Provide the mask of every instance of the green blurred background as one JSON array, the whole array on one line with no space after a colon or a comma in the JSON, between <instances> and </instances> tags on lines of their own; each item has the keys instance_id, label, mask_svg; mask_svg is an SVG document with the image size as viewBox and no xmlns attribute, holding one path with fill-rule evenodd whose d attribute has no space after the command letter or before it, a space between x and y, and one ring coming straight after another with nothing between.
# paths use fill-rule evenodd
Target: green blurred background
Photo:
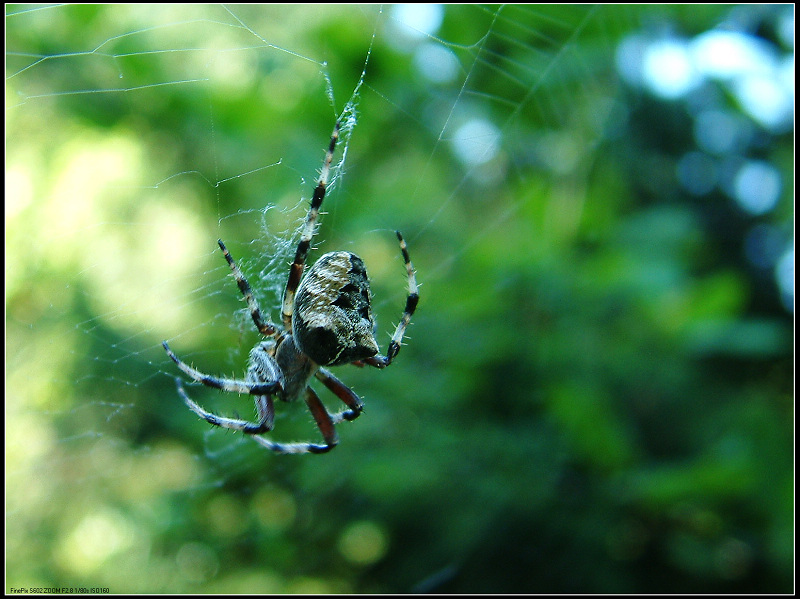
<instances>
[{"instance_id":1,"label":"green blurred background","mask_svg":"<svg viewBox=\"0 0 800 599\"><path fill-rule=\"evenodd\" d=\"M391 6L6 5L6 544L6 590L37 587L108 588L111 592L232 593L499 593L792 592L794 581L793 6ZM421 285L421 302L397 363L385 371L342 367L335 373L366 399L364 416L339 427L341 445L326 456L275 456L231 431L212 430L186 409L175 391L176 370L159 345L166 338L177 354L206 372L242 376L249 350L258 339L215 242L224 239L274 320L298 219L302 218L335 118L349 118L315 253L344 248L362 255L370 272L383 348L403 306L406 283L392 230L404 231ZM318 433L302 405L278 405L275 439L317 439ZM213 412L251 417L253 401L190 385L189 394ZM319 393L332 409L337 401L323 388Z\"/></svg>"}]
</instances>

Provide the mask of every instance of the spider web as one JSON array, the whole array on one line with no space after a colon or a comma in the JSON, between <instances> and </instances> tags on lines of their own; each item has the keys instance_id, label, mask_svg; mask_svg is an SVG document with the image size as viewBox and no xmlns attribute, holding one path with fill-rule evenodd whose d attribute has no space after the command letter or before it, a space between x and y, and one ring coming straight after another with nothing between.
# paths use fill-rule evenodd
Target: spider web
<instances>
[{"instance_id":1,"label":"spider web","mask_svg":"<svg viewBox=\"0 0 800 599\"><path fill-rule=\"evenodd\" d=\"M490 242L526 249L526 260L539 261L573 241L586 207L590 173L620 120L616 76L598 56L613 56L620 33L638 26L637 12L588 6L243 6L185 5L7 6L6 96L7 140L7 525L9 586L108 586L112 592L188 592L231 567L215 549L186 533L195 518L223 535L251 538L238 522L249 521L277 538L293 529L310 530L327 517L350 514L320 547L352 566L378 563L392 541L377 515L329 510L325 502L340 492L363 494L367 477L380 477L380 461L363 454L422 426L414 412L425 407L419 385L401 365L406 358L416 374L444 366L426 363L425 330L440 331L434 307L470 312L472 300L449 285L468 257ZM215 241L222 238L254 288L262 309L278 323L280 300L297 237L335 120L344 124L311 262L324 252L342 248L361 255L370 271L382 349L401 313L406 289L393 230L402 229L418 273L423 300L396 368L336 371L368 404L364 418L339 427L342 444L326 462L270 456L244 436L208 427L186 409L174 389L176 370L159 345L164 338L181 358L207 373L240 377L257 335ZM243 567L217 579L219 592L359 592L353 580L310 568L290 577L282 564L268 560L261 573ZM317 439L318 433L303 406L279 406L274 435L284 441ZM215 413L252 417L252 401L188 385L191 397ZM453 402L460 381L449 377L442 402ZM510 184L519 192L510 197L497 191ZM426 484L420 473L409 488Z\"/></svg>"},{"instance_id":2,"label":"spider web","mask_svg":"<svg viewBox=\"0 0 800 599\"><path fill-rule=\"evenodd\" d=\"M535 14L506 16L521 9L465 8L480 26L449 41L416 28L430 25L404 22L402 8L315 8L313 28L351 18L362 42L356 69L328 64L326 42L281 32L282 22L293 14L290 9L215 6L113 7L52 6L8 8L8 25L37 32L7 50L7 115L38 137L30 145L53 148L39 159L9 164L12 183L30 181L34 168L60 169L46 191L22 187L11 198L10 215L21 213L42 193L48 201L43 213L25 224L48 239L9 237L10 265L30 255L77 280L47 303L42 317L59 324L51 338L65 347L44 347L24 359L47 372L74 372L77 376L45 381L57 387L79 385L84 393L100 386L110 396L126 396L118 388L133 388L136 401L72 398L69 392L47 402L48 412L76 422L75 437L100 438L143 410L152 418L185 416L182 406L160 398L141 403L151 382L176 373L159 348L162 337L177 345L195 345L197 337L223 335L209 348L181 354L185 359L234 372L242 367L255 335L214 241L225 238L274 321L296 237L334 119L344 123L320 237L315 242L322 252L329 237L370 259L372 277L392 295L375 293L384 334L399 314L404 292L391 230L408 222L414 225L407 235L412 246L456 212L465 187L506 176L508 167L497 156L498 139L513 127L516 114L532 106L557 123L567 118L556 97L547 108L534 101L539 81L548 77L595 10L579 8L562 21L546 17L557 31L516 59L495 56L483 49L492 36L511 36L515 21L537 19ZM405 180L401 169L393 169L393 208L378 201L365 205L352 188L337 196L340 181L354 180L345 169L351 134L358 137L360 120L388 110L420 131L428 142L414 157L421 162L421 177ZM370 63L376 44L381 51L421 61L417 47L424 44L441 72L431 100L439 105L422 118L402 106L395 90L381 88L370 80ZM483 230L464 240L449 240L446 255L426 268L425 284L431 286L472 243L510 221L520 206L500 206ZM166 124L138 145L131 140L145 128L136 120L153 116L147 106L171 102L192 105L192 119ZM424 181L433 178L437 155L450 152L461 167L434 198L424 197ZM241 102L240 147L230 154L220 133L222 104ZM470 81L490 77L496 71L512 82L501 94L473 87ZM294 119L303 129L282 128L278 114L294 109L313 115L311 120ZM87 39L59 38L59 29L85 21L90 30ZM35 129L60 110L70 116L57 131ZM350 226L339 213L343 201L367 216ZM480 115L483 101L498 105L499 125ZM35 332L44 326L39 318L21 319L12 318ZM159 144L159 135L181 138L180 143ZM25 269L13 270L9 282L24 278ZM121 123L107 132L101 128L113 117ZM387 152L384 161L394 163L404 154ZM80 412L91 412L98 422L90 426ZM239 446L236 436L224 435L226 445ZM197 214L204 209L217 216L204 220ZM334 82L333 69L347 73ZM540 64L525 64L533 54Z\"/></svg>"}]
</instances>

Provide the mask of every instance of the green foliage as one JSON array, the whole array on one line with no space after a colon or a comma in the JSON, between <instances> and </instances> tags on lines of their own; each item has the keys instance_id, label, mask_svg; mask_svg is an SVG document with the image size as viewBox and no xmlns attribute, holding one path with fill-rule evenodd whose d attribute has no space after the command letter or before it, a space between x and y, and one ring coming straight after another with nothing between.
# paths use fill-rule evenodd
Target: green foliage
<instances>
[{"instance_id":1,"label":"green foliage","mask_svg":"<svg viewBox=\"0 0 800 599\"><path fill-rule=\"evenodd\" d=\"M744 239L757 223L792 231L793 133L758 132L757 146L736 148L776 165L785 179L781 201L772 213L747 216L719 188L699 198L681 188L675 176L680 159L694 147L691 102L659 101L618 81L614 51L624 38L654 24L695 36L729 17L731 6L447 6L436 44L457 56L457 79L437 86L421 78L397 42L389 6L251 6L232 9L247 31L221 6L187 6L87 5L43 9L24 16L7 6L7 423L7 590L23 587L108 587L111 592L234 593L661 593L791 593L794 572L793 375L792 322L769 271L747 261ZM419 308L396 364L384 371L346 367L337 371L367 402L363 417L340 426L341 445L327 456L275 457L237 434L210 430L180 403L161 339L206 372L240 373L256 337L221 258L215 240L223 237L266 306L276 306L291 245L286 233L302 215L332 125L358 82L375 31L354 128L343 142L348 158L326 203L316 253L342 248L362 254L372 277L380 343L404 304L403 273L391 231L403 230L422 286ZM470 113L497 124L502 147L495 161L472 166L456 159L449 142ZM288 440L317 434L302 407L280 405L274 434ZM189 387L199 403L219 413L250 416L253 401ZM719 91L716 100L745 120L742 110ZM769 13L752 6L752 15L767 24ZM335 106L329 106L324 71L330 80Z\"/></svg>"}]
</instances>

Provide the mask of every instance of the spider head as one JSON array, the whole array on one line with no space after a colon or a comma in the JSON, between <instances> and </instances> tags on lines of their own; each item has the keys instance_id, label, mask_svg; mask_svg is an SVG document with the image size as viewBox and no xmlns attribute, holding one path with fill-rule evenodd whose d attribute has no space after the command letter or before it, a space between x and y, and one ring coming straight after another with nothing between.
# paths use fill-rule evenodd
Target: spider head
<instances>
[{"instance_id":1,"label":"spider head","mask_svg":"<svg viewBox=\"0 0 800 599\"><path fill-rule=\"evenodd\" d=\"M310 268L301 282L295 298L292 325L293 336L300 350L316 363L323 366L345 364L374 356L380 351L374 337L375 321L371 310L369 282L363 261L356 254L341 251L325 254Z\"/></svg>"}]
</instances>

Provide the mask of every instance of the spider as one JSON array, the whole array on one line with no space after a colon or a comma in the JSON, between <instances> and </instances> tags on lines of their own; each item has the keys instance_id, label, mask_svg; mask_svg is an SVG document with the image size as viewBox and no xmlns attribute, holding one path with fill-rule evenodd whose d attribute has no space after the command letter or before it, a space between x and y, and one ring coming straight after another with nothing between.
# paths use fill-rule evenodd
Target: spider
<instances>
[{"instance_id":1,"label":"spider","mask_svg":"<svg viewBox=\"0 0 800 599\"><path fill-rule=\"evenodd\" d=\"M407 273L409 291L402 317L392 337L385 356L381 355L374 335L375 323L370 304L371 294L364 262L352 252L336 251L322 255L303 277L303 272L328 182L331 164L340 130L338 121L332 135L290 270L282 301L282 326L274 324L264 317L250 286L223 242L218 239L218 244L231 270L257 330L267 339L259 342L250 352L248 367L244 380L223 378L202 373L179 359L165 341L161 343L168 355L182 371L195 381L223 391L253 395L259 421L253 422L219 416L204 410L188 396L180 380L176 377L177 392L189 408L212 425L239 431L249 435L263 446L279 454L326 453L339 444L335 424L356 419L363 410L363 400L326 368L350 363L359 366L367 365L380 369L390 365L399 352L404 334L418 303L418 287L406 244L400 232L396 232ZM289 403L303 397L323 437L324 444L311 442L279 443L260 435L274 429L274 397ZM346 408L337 413L330 414L309 382L314 376L345 404Z\"/></svg>"}]
</instances>

